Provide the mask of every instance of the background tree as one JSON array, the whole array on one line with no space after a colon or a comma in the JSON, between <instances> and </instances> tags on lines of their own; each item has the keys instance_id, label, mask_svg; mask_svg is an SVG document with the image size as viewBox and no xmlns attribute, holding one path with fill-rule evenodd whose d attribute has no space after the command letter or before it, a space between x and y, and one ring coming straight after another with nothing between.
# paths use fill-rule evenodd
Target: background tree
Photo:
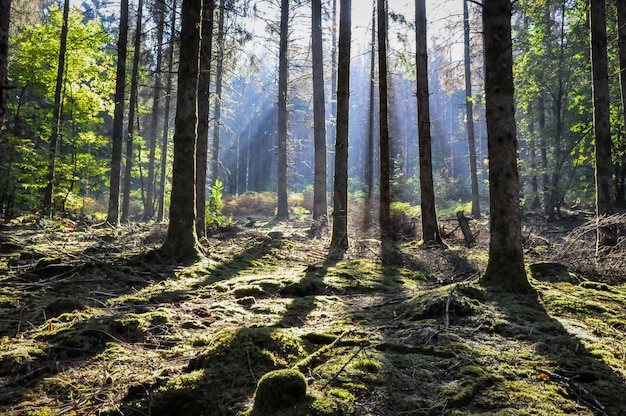
<instances>
[{"instance_id":1,"label":"background tree","mask_svg":"<svg viewBox=\"0 0 626 416\"><path fill-rule=\"evenodd\" d=\"M57 148L61 124L61 105L65 66L65 61L67 45L67 40L69 13L69 0L65 0L63 10L63 19L60 42L60 47L58 57L57 74L53 110L53 121L52 132L50 138L48 154L48 166L46 178L46 186L44 190L42 210L45 216L52 214L53 192L56 166Z\"/></svg>"},{"instance_id":2,"label":"background tree","mask_svg":"<svg viewBox=\"0 0 626 416\"><path fill-rule=\"evenodd\" d=\"M590 0L591 53L593 94L594 126L596 169L596 210L598 221L604 217L614 213L612 142L610 127L608 67L606 27L606 9L605 0ZM605 227L599 226L597 232L597 247L610 246L617 244L616 230L612 227Z\"/></svg>"},{"instance_id":3,"label":"background tree","mask_svg":"<svg viewBox=\"0 0 626 416\"><path fill-rule=\"evenodd\" d=\"M3 137L4 133L3 132L6 108L6 91L8 88L8 57L9 35L11 0L7 0L2 2L0 6L0 148L2 148ZM0 156L3 151L0 149Z\"/></svg>"},{"instance_id":4,"label":"background tree","mask_svg":"<svg viewBox=\"0 0 626 416\"><path fill-rule=\"evenodd\" d=\"M116 84L114 102L114 114L112 138L111 166L110 181L109 202L107 216L107 222L112 225L117 226L119 223L119 209L122 154L124 113L125 101L126 71L127 44L128 28L128 0L121 0L120 7L120 12L119 35L117 45Z\"/></svg>"},{"instance_id":5,"label":"background tree","mask_svg":"<svg viewBox=\"0 0 626 416\"><path fill-rule=\"evenodd\" d=\"M326 147L326 110L325 110L323 46L322 31L322 4L321 0L312 0L311 4L312 14L312 49L313 91L314 113L314 141L315 145L314 180L314 188L313 219L318 220L327 215L327 201L326 196L327 190Z\"/></svg>"},{"instance_id":6,"label":"background tree","mask_svg":"<svg viewBox=\"0 0 626 416\"><path fill-rule=\"evenodd\" d=\"M521 216L519 201L519 176L517 168L517 137L515 120L511 24L512 4L510 0L483 0L483 23L485 74L485 89L489 159L490 221L490 237L488 266L482 279L483 284L499 286L514 292L523 292L530 289L525 269L522 245Z\"/></svg>"},{"instance_id":7,"label":"background tree","mask_svg":"<svg viewBox=\"0 0 626 416\"><path fill-rule=\"evenodd\" d=\"M128 123L126 138L126 148L124 178L122 196L122 202L121 221L128 221L130 214L130 196L134 162L135 127L137 122L135 116L138 109L139 67L139 63L141 48L143 4L143 0L139 0L138 3L134 41L134 47L131 74L131 78L129 108Z\"/></svg>"},{"instance_id":8,"label":"background tree","mask_svg":"<svg viewBox=\"0 0 626 416\"><path fill-rule=\"evenodd\" d=\"M389 124L388 74L387 65L387 4L386 0L377 0L377 6L378 28L378 59L379 81L379 122L380 136L379 141L380 172L379 219L382 238L391 238L390 231L390 205L391 201L390 180L390 147Z\"/></svg>"},{"instance_id":9,"label":"background tree","mask_svg":"<svg viewBox=\"0 0 626 416\"><path fill-rule=\"evenodd\" d=\"M217 48L215 92L214 109L213 140L211 158L211 186L213 186L219 178L219 171L220 139L221 133L222 111L223 78L225 50L225 18L227 10L226 0L222 0L220 4L216 44Z\"/></svg>"},{"instance_id":10,"label":"background tree","mask_svg":"<svg viewBox=\"0 0 626 416\"><path fill-rule=\"evenodd\" d=\"M471 63L470 26L470 22L468 6L468 0L463 0L464 43L464 57L465 79L465 99L466 119L468 143L469 155L470 173L472 200L472 206L471 215L476 218L481 218L480 205L480 199L477 170L477 162L474 121L474 115L473 111L474 99L472 92Z\"/></svg>"},{"instance_id":11,"label":"background tree","mask_svg":"<svg viewBox=\"0 0 626 416\"><path fill-rule=\"evenodd\" d=\"M202 22L202 2L194 0L183 0L181 10L181 24L176 119L175 123L173 173L169 222L166 238L161 249L167 256L187 260L197 259L200 255L195 225L195 151L198 121L197 107L198 93L198 79L200 52L200 37Z\"/></svg>"},{"instance_id":12,"label":"background tree","mask_svg":"<svg viewBox=\"0 0 626 416\"><path fill-rule=\"evenodd\" d=\"M277 219L285 219L289 217L289 211L287 195L287 145L288 125L287 98L288 78L288 44L289 22L289 0L281 0L280 40L279 47L278 100L278 123L277 166L278 170L277 181L278 200Z\"/></svg>"},{"instance_id":13,"label":"background tree","mask_svg":"<svg viewBox=\"0 0 626 416\"><path fill-rule=\"evenodd\" d=\"M428 60L427 49L425 0L416 0L415 4L416 22L416 43L417 47L416 54L417 86L418 124L419 146L420 176L421 205L423 240L424 244L442 244L436 217L432 165L432 154L430 124L430 112L428 78Z\"/></svg>"},{"instance_id":14,"label":"background tree","mask_svg":"<svg viewBox=\"0 0 626 416\"><path fill-rule=\"evenodd\" d=\"M337 109L335 143L335 163L333 209L333 219L330 249L330 256L340 257L348 248L348 160L350 93L350 67L351 33L351 0L340 0L340 13L338 55L337 90Z\"/></svg>"}]
</instances>

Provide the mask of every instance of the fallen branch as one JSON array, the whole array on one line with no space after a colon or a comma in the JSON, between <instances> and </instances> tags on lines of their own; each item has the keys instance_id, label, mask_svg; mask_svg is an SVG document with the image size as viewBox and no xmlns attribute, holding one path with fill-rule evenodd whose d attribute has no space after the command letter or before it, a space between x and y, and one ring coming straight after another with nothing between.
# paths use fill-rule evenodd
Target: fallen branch
<instances>
[{"instance_id":1,"label":"fallen branch","mask_svg":"<svg viewBox=\"0 0 626 416\"><path fill-rule=\"evenodd\" d=\"M610 416L606 411L606 407L600 403L598 399L580 384L573 380L576 376L568 378L541 368L537 368L537 371L550 379L566 385L568 391L576 397L578 401L590 407L601 415L604 416Z\"/></svg>"}]
</instances>

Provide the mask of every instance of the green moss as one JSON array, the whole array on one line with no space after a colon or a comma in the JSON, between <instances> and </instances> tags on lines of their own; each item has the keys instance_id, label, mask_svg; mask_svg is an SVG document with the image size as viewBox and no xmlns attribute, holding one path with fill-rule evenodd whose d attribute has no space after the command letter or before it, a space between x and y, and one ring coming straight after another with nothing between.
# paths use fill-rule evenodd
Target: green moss
<instances>
[{"instance_id":1,"label":"green moss","mask_svg":"<svg viewBox=\"0 0 626 416\"><path fill-rule=\"evenodd\" d=\"M297 370L287 369L283 369L267 373L259 380L254 398L254 411L260 414L272 414L277 410L291 407L305 401L307 389L307 383L303 374Z\"/></svg>"}]
</instances>

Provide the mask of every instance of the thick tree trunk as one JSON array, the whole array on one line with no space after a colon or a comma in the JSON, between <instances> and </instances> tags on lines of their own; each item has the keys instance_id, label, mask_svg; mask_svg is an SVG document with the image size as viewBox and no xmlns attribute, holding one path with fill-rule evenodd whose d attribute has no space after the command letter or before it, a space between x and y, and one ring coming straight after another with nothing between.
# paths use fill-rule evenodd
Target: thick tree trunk
<instances>
[{"instance_id":1,"label":"thick tree trunk","mask_svg":"<svg viewBox=\"0 0 626 416\"><path fill-rule=\"evenodd\" d=\"M612 145L610 126L609 92L606 24L606 9L605 0L590 0L591 51L594 118L593 121L594 127L596 170L596 207L598 220L615 212L614 203ZM617 244L617 237L616 230L612 227L597 227L597 247L611 246Z\"/></svg>"},{"instance_id":2,"label":"thick tree trunk","mask_svg":"<svg viewBox=\"0 0 626 416\"><path fill-rule=\"evenodd\" d=\"M156 146L158 131L158 125L160 113L160 104L162 84L161 81L161 69L162 61L165 6L164 0L155 0L155 8L157 23L157 52L153 96L149 151L148 170L146 193L146 198L144 202L144 217L151 220L154 216L155 171L156 161Z\"/></svg>"},{"instance_id":3,"label":"thick tree trunk","mask_svg":"<svg viewBox=\"0 0 626 416\"><path fill-rule=\"evenodd\" d=\"M279 68L278 91L278 134L277 157L277 190L278 196L277 219L287 219L289 216L289 212L287 192L287 146L288 124L288 116L287 107L288 95L287 91L288 85L288 37L289 15L289 0L281 0L280 42L279 49Z\"/></svg>"},{"instance_id":4,"label":"thick tree trunk","mask_svg":"<svg viewBox=\"0 0 626 416\"><path fill-rule=\"evenodd\" d=\"M387 0L377 0L377 6L378 28L378 52L379 84L379 123L380 137L379 141L380 171L379 219L381 230L381 238L386 239L391 238L390 223L390 204L391 200L390 187L390 148L389 125L388 75L387 70Z\"/></svg>"},{"instance_id":5,"label":"thick tree trunk","mask_svg":"<svg viewBox=\"0 0 626 416\"><path fill-rule=\"evenodd\" d=\"M111 162L110 185L109 203L107 215L107 223L115 226L119 225L119 215L120 187L122 156L123 132L125 97L126 67L128 26L128 0L121 0L119 34L117 50L116 87L114 100L115 102L112 139L112 157Z\"/></svg>"},{"instance_id":6,"label":"thick tree trunk","mask_svg":"<svg viewBox=\"0 0 626 416\"><path fill-rule=\"evenodd\" d=\"M200 59L200 69L198 91L198 131L196 149L196 230L198 237L206 237L206 204L207 182L208 152L208 144L210 105L210 83L212 50L213 16L215 5L214 0L204 0L203 5L201 46Z\"/></svg>"},{"instance_id":7,"label":"thick tree trunk","mask_svg":"<svg viewBox=\"0 0 626 416\"><path fill-rule=\"evenodd\" d=\"M425 0L416 0L415 4L416 22L416 52L417 86L418 125L419 143L420 177L421 205L422 216L423 244L443 244L440 235L436 216L434 190L432 166L432 148L431 141L429 95L428 82L428 65L426 23Z\"/></svg>"},{"instance_id":8,"label":"thick tree trunk","mask_svg":"<svg viewBox=\"0 0 626 416\"><path fill-rule=\"evenodd\" d=\"M470 26L468 4L468 0L463 0L464 26L464 64L465 70L466 126L467 130L469 154L471 189L472 199L472 206L471 215L476 218L481 218L479 188L477 172L477 160L475 140L474 122L473 117L473 104L474 98L472 92L470 49Z\"/></svg>"},{"instance_id":9,"label":"thick tree trunk","mask_svg":"<svg viewBox=\"0 0 626 416\"><path fill-rule=\"evenodd\" d=\"M327 215L327 200L326 137L326 124L324 82L323 44L322 33L322 9L321 0L312 0L312 28L313 90L314 118L314 195L313 220L319 220Z\"/></svg>"},{"instance_id":10,"label":"thick tree trunk","mask_svg":"<svg viewBox=\"0 0 626 416\"><path fill-rule=\"evenodd\" d=\"M333 222L330 247L330 257L341 257L348 248L348 223L347 219L348 197L348 161L349 127L350 82L351 20L351 0L340 0L339 51L337 82L337 110L335 144L335 164L333 210Z\"/></svg>"},{"instance_id":11,"label":"thick tree trunk","mask_svg":"<svg viewBox=\"0 0 626 416\"><path fill-rule=\"evenodd\" d=\"M142 20L143 6L143 0L139 0L138 5L136 26L134 42L134 51L131 78L128 125L127 132L124 179L122 197L122 203L121 222L129 221L130 211L130 190L132 182L132 172L134 164L134 140L136 120L135 119L135 114L137 110L138 92L138 81L139 61L141 50Z\"/></svg>"},{"instance_id":12,"label":"thick tree trunk","mask_svg":"<svg viewBox=\"0 0 626 416\"><path fill-rule=\"evenodd\" d=\"M61 121L62 94L67 44L68 23L69 11L69 0L64 1L63 21L61 34L56 83L53 110L53 125L49 144L48 163L48 168L46 178L46 186L44 190L42 212L44 216L52 215L53 205L53 192L55 177L57 148L62 119Z\"/></svg>"},{"instance_id":13,"label":"thick tree trunk","mask_svg":"<svg viewBox=\"0 0 626 416\"><path fill-rule=\"evenodd\" d=\"M165 188L167 165L168 142L169 134L170 113L172 89L173 56L175 32L176 32L176 0L174 0L172 6L173 11L171 19L170 40L170 45L168 51L168 66L165 93L165 102L163 118L162 144L161 149L160 172L157 216L157 222L162 222L164 218L164 210Z\"/></svg>"},{"instance_id":14,"label":"thick tree trunk","mask_svg":"<svg viewBox=\"0 0 626 416\"><path fill-rule=\"evenodd\" d=\"M525 292L531 288L526 275L522 246L521 213L519 201L519 176L517 166L517 143L514 110L514 88L512 68L511 12L512 6L510 0L483 0L483 18L486 108L489 158L490 208L491 212L489 258L486 272L482 279L484 285L499 286L513 292Z\"/></svg>"},{"instance_id":15,"label":"thick tree trunk","mask_svg":"<svg viewBox=\"0 0 626 416\"><path fill-rule=\"evenodd\" d=\"M216 71L214 113L214 119L213 138L211 160L211 185L214 185L219 178L219 165L220 143L221 119L222 92L223 88L223 66L225 42L225 35L224 31L226 8L226 2L222 0L219 13L220 13L218 25L217 39L216 44L217 44Z\"/></svg>"},{"instance_id":16,"label":"thick tree trunk","mask_svg":"<svg viewBox=\"0 0 626 416\"><path fill-rule=\"evenodd\" d=\"M622 1L616 1L617 5L618 35L618 50L619 72L619 76L622 110L622 121L624 124L624 128L626 128L626 2ZM622 203L622 207L626 202L626 156L622 156L620 163L621 167L619 170L618 179L620 183L620 189L616 196L616 202Z\"/></svg>"},{"instance_id":17,"label":"thick tree trunk","mask_svg":"<svg viewBox=\"0 0 626 416\"><path fill-rule=\"evenodd\" d=\"M194 260L200 256L195 226L195 148L197 136L198 120L197 108L198 92L198 80L199 66L202 1L192 0L183 0L181 14L180 48L177 101L174 140L174 152L170 218L166 239L163 245L162 250L166 256L183 260Z\"/></svg>"}]
</instances>

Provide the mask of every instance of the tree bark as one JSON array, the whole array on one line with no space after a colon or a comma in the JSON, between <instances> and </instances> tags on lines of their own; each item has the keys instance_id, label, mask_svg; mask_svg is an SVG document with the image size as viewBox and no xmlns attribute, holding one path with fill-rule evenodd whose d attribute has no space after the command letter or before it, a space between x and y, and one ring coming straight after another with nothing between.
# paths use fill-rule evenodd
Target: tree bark
<instances>
[{"instance_id":1,"label":"tree bark","mask_svg":"<svg viewBox=\"0 0 626 416\"><path fill-rule=\"evenodd\" d=\"M135 119L135 114L137 110L138 92L138 81L139 61L141 50L142 20L143 7L143 0L138 1L137 17L134 44L133 65L132 63L128 122L126 148L124 178L122 197L122 203L121 222L129 221L130 211L130 190L132 182L132 172L134 164L134 140L136 120Z\"/></svg>"},{"instance_id":2,"label":"tree bark","mask_svg":"<svg viewBox=\"0 0 626 416\"><path fill-rule=\"evenodd\" d=\"M375 97L376 87L375 78L376 62L375 58L376 52L376 29L377 0L373 0L372 7L370 57L369 101L368 118L368 136L366 170L367 190L367 197L365 211L365 231L369 229L372 218L372 208L374 193L374 157L375 135Z\"/></svg>"},{"instance_id":3,"label":"tree bark","mask_svg":"<svg viewBox=\"0 0 626 416\"><path fill-rule=\"evenodd\" d=\"M337 109L335 143L335 164L333 210L333 223L330 247L330 257L341 257L348 248L347 210L348 206L348 161L349 127L350 83L351 18L351 0L340 0L340 13L338 58L337 89Z\"/></svg>"},{"instance_id":4,"label":"tree bark","mask_svg":"<svg viewBox=\"0 0 626 416\"><path fill-rule=\"evenodd\" d=\"M61 121L62 94L67 44L68 23L69 13L69 0L64 0L63 21L61 34L56 83L53 110L53 126L50 139L48 155L48 168L46 178L46 186L44 190L42 212L44 216L48 216L52 214L53 206L53 192L55 177L57 148L62 119Z\"/></svg>"},{"instance_id":5,"label":"tree bark","mask_svg":"<svg viewBox=\"0 0 626 416\"><path fill-rule=\"evenodd\" d=\"M605 0L590 0L591 57L592 65L592 83L593 95L595 151L596 164L595 168L596 186L596 208L598 221L603 217L614 213L613 167L612 154L612 142L610 128L610 116L606 24L606 9ZM617 244L617 233L613 227L597 227L597 244L598 248Z\"/></svg>"},{"instance_id":6,"label":"tree bark","mask_svg":"<svg viewBox=\"0 0 626 416\"><path fill-rule=\"evenodd\" d=\"M220 143L221 121L222 89L223 91L223 66L225 42L225 34L224 30L226 9L226 1L222 0L220 8L220 14L218 24L217 38L216 42L218 49L217 51L216 64L215 99L214 104L214 120L211 167L211 185L214 185L219 178L219 165Z\"/></svg>"},{"instance_id":7,"label":"tree bark","mask_svg":"<svg viewBox=\"0 0 626 416\"><path fill-rule=\"evenodd\" d=\"M519 176L517 166L517 143L514 104L513 62L512 53L511 24L512 5L510 0L483 0L483 19L485 75L486 111L488 142L490 197L491 205L489 258L487 268L482 280L485 285L501 287L512 292L526 292L531 288L526 274L522 246L521 215L519 200Z\"/></svg>"},{"instance_id":8,"label":"tree bark","mask_svg":"<svg viewBox=\"0 0 626 416\"><path fill-rule=\"evenodd\" d=\"M0 6L0 157L2 156L3 132L2 127L4 126L6 110L6 101L8 85L8 57L9 35L11 0L4 0Z\"/></svg>"},{"instance_id":9,"label":"tree bark","mask_svg":"<svg viewBox=\"0 0 626 416\"><path fill-rule=\"evenodd\" d=\"M158 131L158 125L160 113L160 104L162 84L161 81L161 72L163 49L163 40L165 13L165 7L164 0L155 0L155 4L157 24L157 52L155 74L155 80L153 92L153 98L151 124L147 183L146 198L144 202L144 217L151 220L154 216L154 204L156 153L156 146Z\"/></svg>"},{"instance_id":10,"label":"tree bark","mask_svg":"<svg viewBox=\"0 0 626 416\"><path fill-rule=\"evenodd\" d=\"M112 152L110 182L109 202L106 222L114 226L119 226L119 215L120 187L122 156L123 130L125 98L126 66L128 25L128 0L121 0L120 15L119 36L117 46L116 87L114 100L115 102L112 139Z\"/></svg>"},{"instance_id":11,"label":"tree bark","mask_svg":"<svg viewBox=\"0 0 626 416\"><path fill-rule=\"evenodd\" d=\"M422 217L423 244L443 244L438 227L435 206L434 188L432 166L432 143L430 127L430 110L429 103L428 70L425 0L416 0L415 4L416 22L416 52L417 86L418 125L419 143L420 177L421 205Z\"/></svg>"},{"instance_id":12,"label":"tree bark","mask_svg":"<svg viewBox=\"0 0 626 416\"><path fill-rule=\"evenodd\" d=\"M312 0L312 55L314 120L314 193L313 220L319 220L327 215L327 199L326 195L327 191L326 146L326 118L324 84L324 75L322 27L322 9L321 0Z\"/></svg>"},{"instance_id":13,"label":"tree bark","mask_svg":"<svg viewBox=\"0 0 626 416\"><path fill-rule=\"evenodd\" d=\"M626 2L622 1L616 1L618 28L618 50L619 72L619 76L622 110L622 122L626 130ZM622 155L620 163L621 166L616 166L616 171L619 172L618 176L619 189L616 189L616 203L619 203L623 206L626 202L626 155Z\"/></svg>"},{"instance_id":14,"label":"tree bark","mask_svg":"<svg viewBox=\"0 0 626 416\"><path fill-rule=\"evenodd\" d=\"M164 109L161 154L160 167L159 194L158 197L157 222L162 222L164 218L165 187L167 166L168 141L169 135L170 111L171 104L172 86L173 59L174 41L176 29L176 0L172 4L172 11L170 35L170 45L168 49L168 66L165 93L165 104Z\"/></svg>"},{"instance_id":15,"label":"tree bark","mask_svg":"<svg viewBox=\"0 0 626 416\"><path fill-rule=\"evenodd\" d=\"M183 260L194 260L200 257L195 226L195 148L197 136L198 120L197 108L198 92L198 82L200 51L200 37L202 21L202 1L192 0L183 0L181 14L180 46L177 102L174 141L174 152L170 218L166 237L162 250L166 256Z\"/></svg>"},{"instance_id":16,"label":"tree bark","mask_svg":"<svg viewBox=\"0 0 626 416\"><path fill-rule=\"evenodd\" d=\"M203 0L202 29L200 59L200 69L198 91L198 131L196 149L196 232L199 238L206 236L206 207L208 150L209 119L210 113L209 105L210 103L210 83L212 50L213 16L215 5L214 0Z\"/></svg>"},{"instance_id":17,"label":"tree bark","mask_svg":"<svg viewBox=\"0 0 626 416\"><path fill-rule=\"evenodd\" d=\"M381 229L381 237L383 240L391 238L390 221L390 203L391 199L390 186L390 148L389 125L389 112L387 58L387 0L377 0L377 6L378 28L378 53L379 85L379 129L380 133L379 144L380 170L379 220Z\"/></svg>"},{"instance_id":18,"label":"tree bark","mask_svg":"<svg viewBox=\"0 0 626 416\"><path fill-rule=\"evenodd\" d=\"M277 156L277 192L278 196L277 219L287 219L289 216L289 211L287 193L287 144L288 126L287 97L288 79L288 38L289 16L289 0L281 0L280 42L279 45L279 68L278 91L278 133Z\"/></svg>"},{"instance_id":19,"label":"tree bark","mask_svg":"<svg viewBox=\"0 0 626 416\"><path fill-rule=\"evenodd\" d=\"M470 26L468 4L468 0L463 0L463 6L464 28L464 52L465 86L466 126L467 130L469 154L472 206L471 215L476 218L481 218L479 188L477 172L477 161L473 113L473 104L474 98L472 92L471 65L470 52Z\"/></svg>"}]
</instances>

